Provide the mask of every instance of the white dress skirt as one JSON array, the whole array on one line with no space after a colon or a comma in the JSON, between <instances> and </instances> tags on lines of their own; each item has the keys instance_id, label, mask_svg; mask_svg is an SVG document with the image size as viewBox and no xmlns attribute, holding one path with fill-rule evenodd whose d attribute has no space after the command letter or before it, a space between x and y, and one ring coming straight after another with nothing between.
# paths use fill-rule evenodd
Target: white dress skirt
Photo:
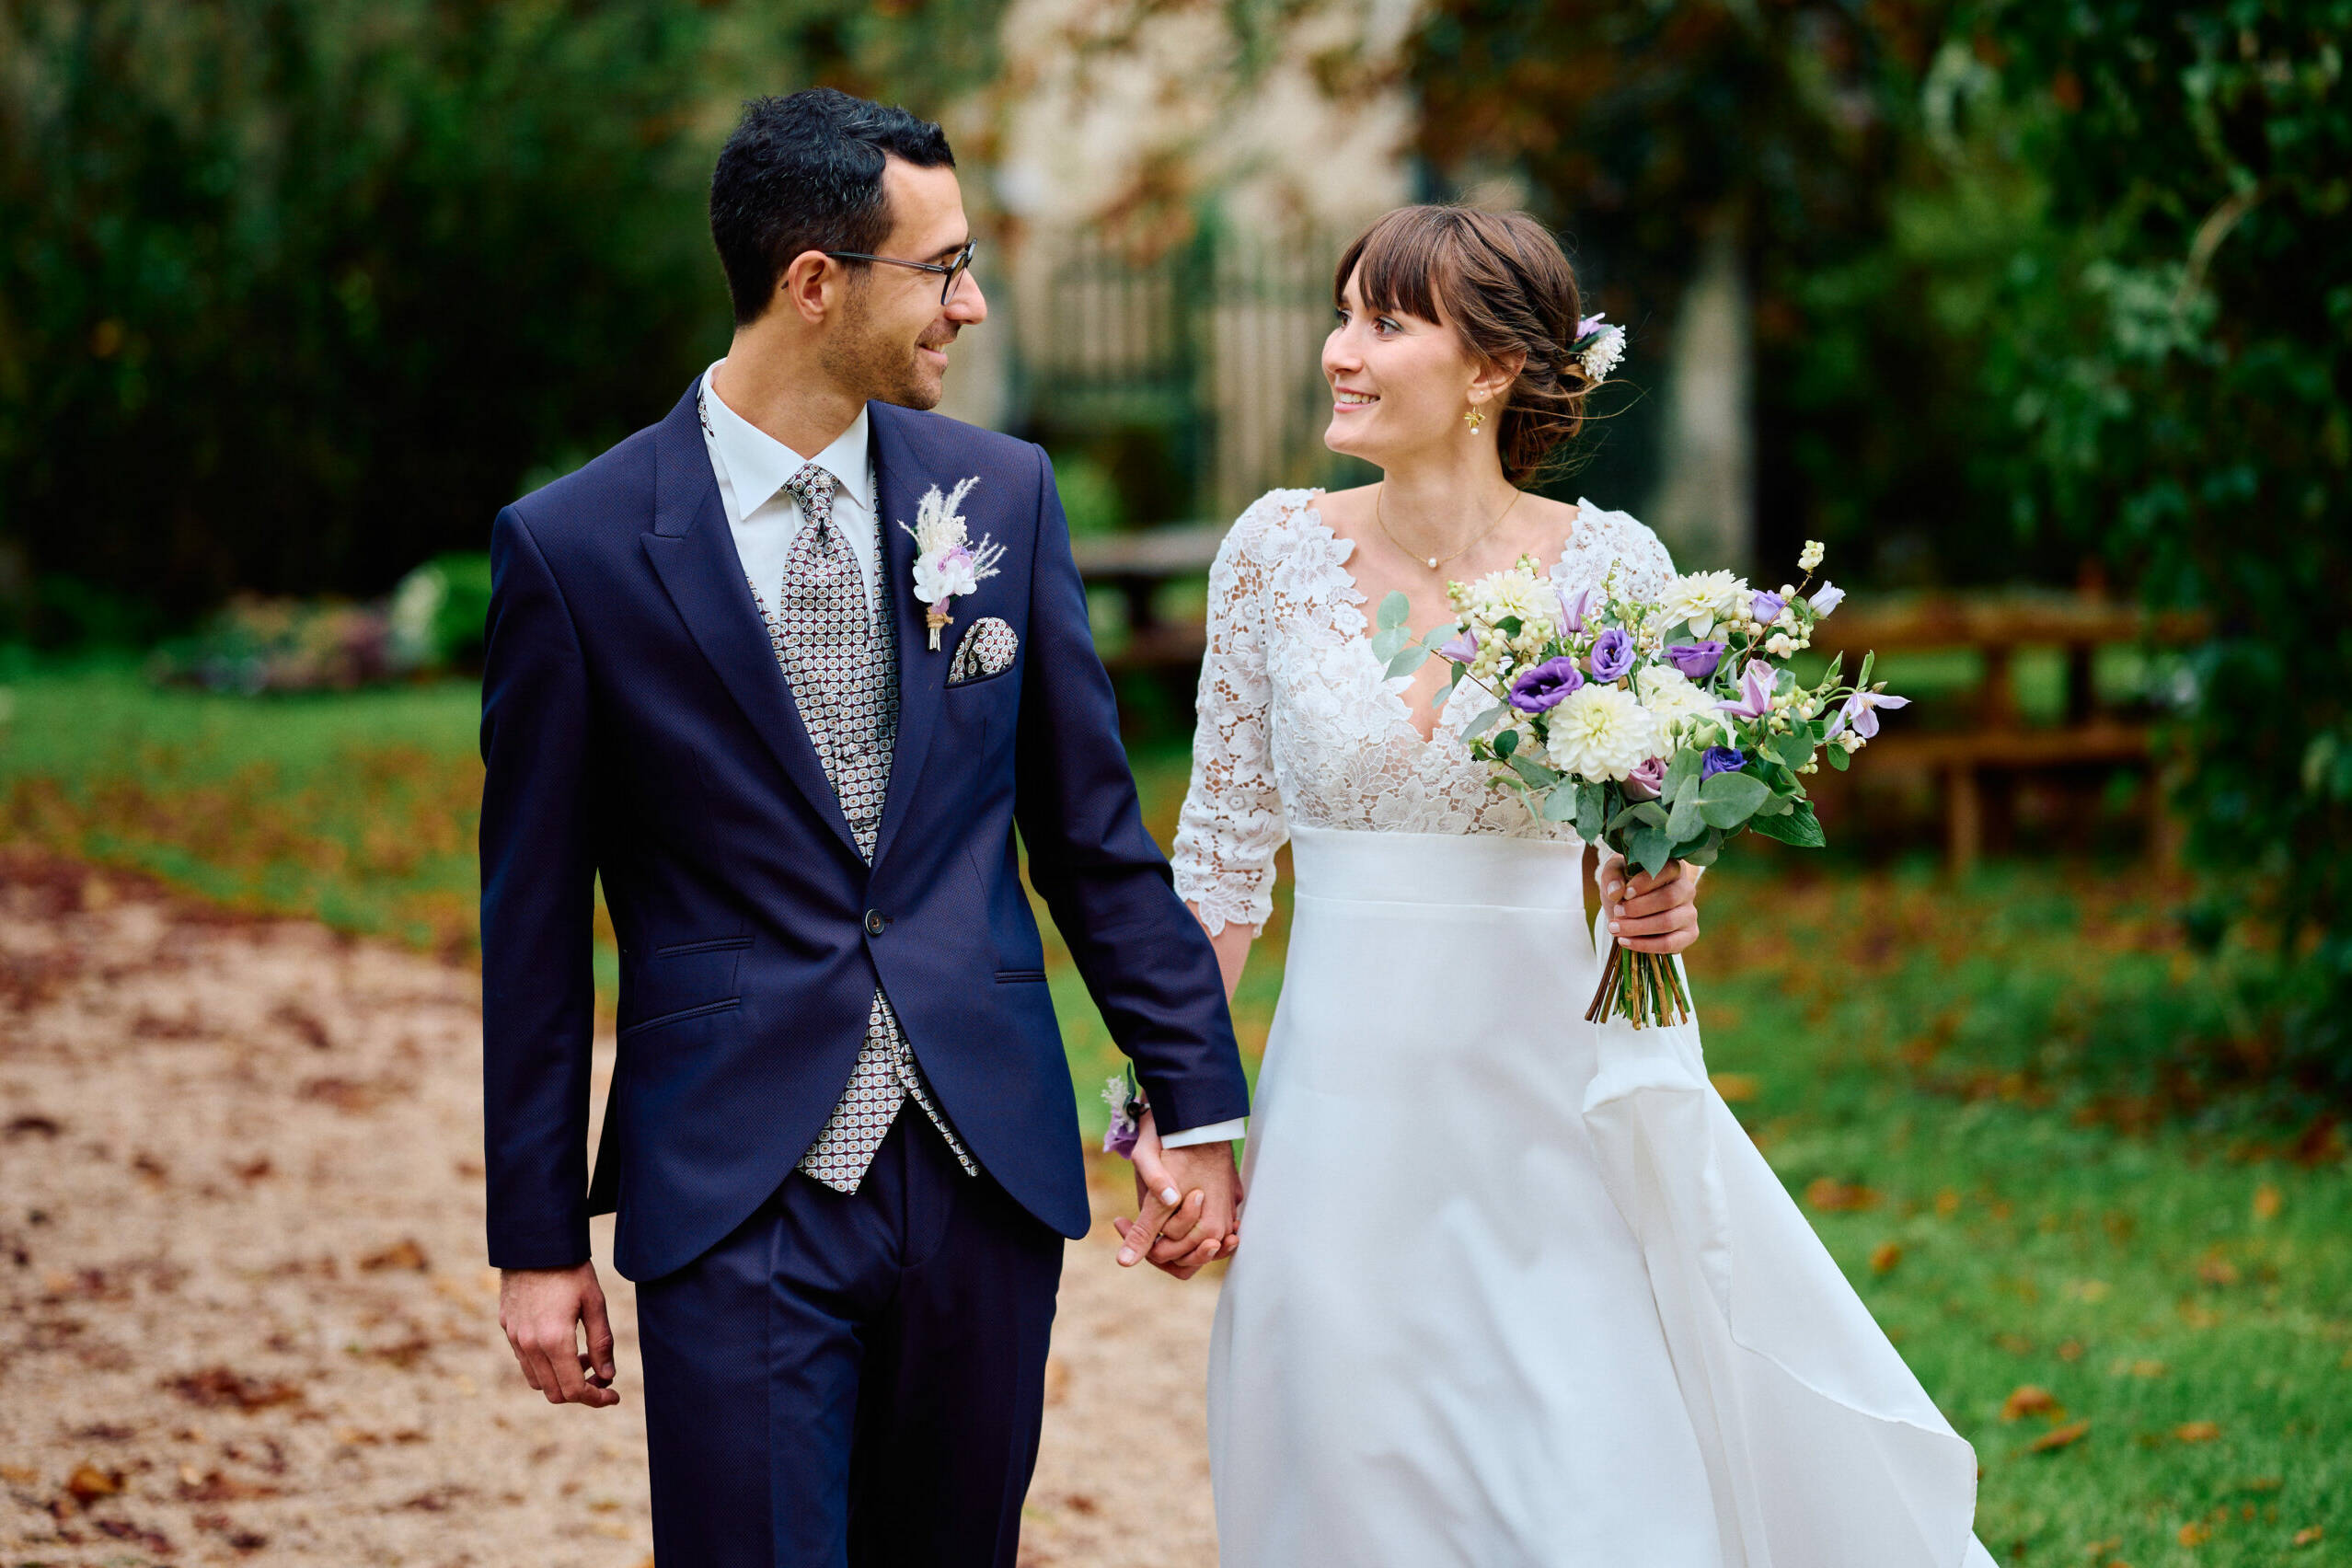
<instances>
[{"instance_id":1,"label":"white dress skirt","mask_svg":"<svg viewBox=\"0 0 2352 1568\"><path fill-rule=\"evenodd\" d=\"M1582 1021L1598 966L1574 840L1291 827L1297 898L1284 986L1263 1063L1248 1148L1243 1240L1219 1301L1209 1375L1209 1429L1225 1568L1961 1568L1991 1562L1972 1535L1976 1461L1894 1350L1707 1079L1696 1027L1642 1030Z\"/></svg>"}]
</instances>

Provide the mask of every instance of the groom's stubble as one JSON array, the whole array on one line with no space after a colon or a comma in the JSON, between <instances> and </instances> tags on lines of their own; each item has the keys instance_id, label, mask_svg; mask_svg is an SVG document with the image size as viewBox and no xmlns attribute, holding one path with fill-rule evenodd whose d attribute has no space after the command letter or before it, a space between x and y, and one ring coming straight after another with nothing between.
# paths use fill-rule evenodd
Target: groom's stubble
<instances>
[{"instance_id":1,"label":"groom's stubble","mask_svg":"<svg viewBox=\"0 0 2352 1568\"><path fill-rule=\"evenodd\" d=\"M908 342L899 323L885 324L872 306L871 275L854 276L844 302L843 318L837 332L829 335L819 350L819 366L835 385L863 399L874 399L921 410L933 409L943 398L943 377L928 372L916 353L921 346L942 351L958 336L955 323L935 320L917 340Z\"/></svg>"}]
</instances>

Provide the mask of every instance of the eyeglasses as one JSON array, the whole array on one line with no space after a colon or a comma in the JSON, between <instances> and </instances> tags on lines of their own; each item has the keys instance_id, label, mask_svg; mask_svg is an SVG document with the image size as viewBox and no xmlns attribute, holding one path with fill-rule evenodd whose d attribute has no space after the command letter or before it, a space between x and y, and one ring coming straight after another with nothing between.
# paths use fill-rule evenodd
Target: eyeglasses
<instances>
[{"instance_id":1,"label":"eyeglasses","mask_svg":"<svg viewBox=\"0 0 2352 1568\"><path fill-rule=\"evenodd\" d=\"M948 263L912 260L864 253L839 251L824 251L825 255L835 259L885 263L944 275L940 302L943 307L953 298L962 279L972 266L977 240L967 240Z\"/></svg>"}]
</instances>

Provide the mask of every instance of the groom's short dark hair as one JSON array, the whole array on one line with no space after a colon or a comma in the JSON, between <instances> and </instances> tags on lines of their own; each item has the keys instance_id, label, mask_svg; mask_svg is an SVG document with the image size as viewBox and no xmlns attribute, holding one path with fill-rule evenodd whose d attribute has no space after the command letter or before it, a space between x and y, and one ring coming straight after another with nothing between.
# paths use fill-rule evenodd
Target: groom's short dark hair
<instances>
[{"instance_id":1,"label":"groom's short dark hair","mask_svg":"<svg viewBox=\"0 0 2352 1568\"><path fill-rule=\"evenodd\" d=\"M718 159L710 187L709 215L713 239L725 271L737 325L753 321L766 311L779 276L796 257L809 250L875 252L890 232L891 217L882 180L888 155L924 167L953 167L952 152L940 127L895 106L882 106L828 87L751 99Z\"/></svg>"}]
</instances>

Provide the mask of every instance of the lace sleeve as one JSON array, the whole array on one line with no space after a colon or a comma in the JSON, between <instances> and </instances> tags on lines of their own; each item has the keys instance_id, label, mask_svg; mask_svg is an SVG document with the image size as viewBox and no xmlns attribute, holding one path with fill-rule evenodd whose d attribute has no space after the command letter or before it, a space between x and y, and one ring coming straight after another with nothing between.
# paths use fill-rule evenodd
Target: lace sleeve
<instances>
[{"instance_id":1,"label":"lace sleeve","mask_svg":"<svg viewBox=\"0 0 2352 1568\"><path fill-rule=\"evenodd\" d=\"M1243 513L1221 546L1209 575L1206 648L1198 687L1193 767L1171 859L1177 893L1195 906L1212 936L1237 921L1261 932L1271 913L1274 855L1288 836L1269 743L1271 685L1268 672L1265 617L1265 564L1256 553L1264 535L1262 502Z\"/></svg>"}]
</instances>

